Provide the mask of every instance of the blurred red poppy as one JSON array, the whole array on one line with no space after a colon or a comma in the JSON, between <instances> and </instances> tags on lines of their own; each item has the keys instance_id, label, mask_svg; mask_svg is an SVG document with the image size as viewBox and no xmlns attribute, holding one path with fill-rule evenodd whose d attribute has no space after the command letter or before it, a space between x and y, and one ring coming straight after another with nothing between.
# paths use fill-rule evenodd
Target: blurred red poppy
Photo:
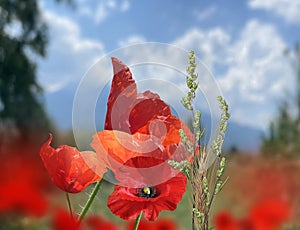
<instances>
[{"instance_id":1,"label":"blurred red poppy","mask_svg":"<svg viewBox=\"0 0 300 230\"><path fill-rule=\"evenodd\" d=\"M115 224L113 223L103 219L104 218L100 218L97 216L91 216L86 219L86 222L88 226L89 226L91 230L117 230L120 228Z\"/></svg>"},{"instance_id":2,"label":"blurred red poppy","mask_svg":"<svg viewBox=\"0 0 300 230\"><path fill-rule=\"evenodd\" d=\"M13 155L9 155L6 157L1 157L0 166L1 170L0 181L0 213L5 213L12 212L24 215L29 215L40 216L44 215L48 207L48 203L43 191L44 187L44 182L40 180L43 179L42 172L38 162L26 156Z\"/></svg>"},{"instance_id":3,"label":"blurred red poppy","mask_svg":"<svg viewBox=\"0 0 300 230\"><path fill-rule=\"evenodd\" d=\"M159 230L177 230L178 228L174 221L173 221L169 219L161 219L154 223L154 224L152 229Z\"/></svg>"},{"instance_id":4,"label":"blurred red poppy","mask_svg":"<svg viewBox=\"0 0 300 230\"><path fill-rule=\"evenodd\" d=\"M226 212L222 212L217 215L214 222L217 230L237 230L241 229L258 230L274 230L279 229L285 221L289 220L290 216L290 209L285 202L276 199L269 199L271 200L266 200L254 206L250 213L248 217L241 219L237 219L233 217L230 213Z\"/></svg>"},{"instance_id":5,"label":"blurred red poppy","mask_svg":"<svg viewBox=\"0 0 300 230\"><path fill-rule=\"evenodd\" d=\"M64 230L69 229L76 230L80 230L84 229L82 227L73 216L70 215L69 212L63 209L57 209L55 215L54 214L53 225L53 229L56 230Z\"/></svg>"},{"instance_id":6,"label":"blurred red poppy","mask_svg":"<svg viewBox=\"0 0 300 230\"><path fill-rule=\"evenodd\" d=\"M237 226L237 222L231 214L227 212L223 211L223 212L218 213L214 220L215 228L218 230L235 230Z\"/></svg>"},{"instance_id":7,"label":"blurred red poppy","mask_svg":"<svg viewBox=\"0 0 300 230\"><path fill-rule=\"evenodd\" d=\"M65 191L71 193L78 193L84 189L92 183L100 180L102 175L106 170L105 166L101 164L95 153L90 151L80 152L75 148L65 145L61 146L56 149L52 148L50 144L52 140L52 136L50 133L50 138L43 145L40 150L40 155L45 166L52 180L56 186Z\"/></svg>"},{"instance_id":8,"label":"blurred red poppy","mask_svg":"<svg viewBox=\"0 0 300 230\"><path fill-rule=\"evenodd\" d=\"M143 219L140 222L138 228L138 230L178 230L178 228L176 224L172 219L163 218L153 222L148 222ZM131 230L134 228L135 222L136 221L128 221L127 224L126 228L127 230Z\"/></svg>"},{"instance_id":9,"label":"blurred red poppy","mask_svg":"<svg viewBox=\"0 0 300 230\"><path fill-rule=\"evenodd\" d=\"M255 224L258 230L259 229L263 229L268 230L279 229L281 225L289 219L291 215L289 206L283 201L278 199L268 199L258 204L252 209L250 214L250 218Z\"/></svg>"},{"instance_id":10,"label":"blurred red poppy","mask_svg":"<svg viewBox=\"0 0 300 230\"><path fill-rule=\"evenodd\" d=\"M156 220L159 214L163 210L175 210L185 191L187 181L185 175L177 171L172 178L160 184L153 184L152 182L157 177L164 176L162 171L151 170L155 165L162 164L163 160L150 157L144 157L140 156L129 159L120 170L124 172L116 175L119 181L126 180L127 184L133 185L130 187L116 185L113 193L109 196L107 205L113 213L123 219L127 220L134 219L142 212L147 220L153 221ZM169 165L164 165L167 173L176 171ZM130 170L130 174L127 173L128 168L132 169L135 168L136 170ZM151 169L149 171L144 169Z\"/></svg>"},{"instance_id":11,"label":"blurred red poppy","mask_svg":"<svg viewBox=\"0 0 300 230\"><path fill-rule=\"evenodd\" d=\"M90 216L85 219L84 222L78 222L76 218L73 217L75 216L71 216L69 212L63 209L59 209L55 212L52 225L54 230L69 230L67 229L74 230L80 230L87 229L84 227L88 227L88 229L93 230L118 230L119 228L118 226L113 223L103 219L97 216Z\"/></svg>"}]
</instances>

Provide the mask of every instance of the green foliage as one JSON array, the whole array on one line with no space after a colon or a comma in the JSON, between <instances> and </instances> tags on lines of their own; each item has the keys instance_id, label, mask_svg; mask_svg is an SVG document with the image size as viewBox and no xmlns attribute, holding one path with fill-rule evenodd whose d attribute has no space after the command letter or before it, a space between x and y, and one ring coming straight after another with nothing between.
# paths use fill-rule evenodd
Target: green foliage
<instances>
[{"instance_id":1,"label":"green foliage","mask_svg":"<svg viewBox=\"0 0 300 230\"><path fill-rule=\"evenodd\" d=\"M48 119L43 109L40 96L42 91L36 80L36 65L29 57L29 51L40 56L45 56L45 47L47 43L47 35L46 26L41 20L37 2L35 1L22 2L10 0L5 0L0 2L1 17L0 18L0 72L0 104L1 102L0 118L2 122L9 120L13 122L16 127L25 135L29 131L33 129L44 129L48 129L49 124ZM19 30L17 35L13 35L7 32L11 28L17 25L20 25Z\"/></svg>"},{"instance_id":2,"label":"green foliage","mask_svg":"<svg viewBox=\"0 0 300 230\"><path fill-rule=\"evenodd\" d=\"M263 137L263 140L261 150L264 155L281 156L289 157L294 156L300 156L300 44L297 44L294 51L295 56L293 60L293 66L295 70L296 76L296 100L283 101L279 106L277 115L274 119L269 126L269 131L268 135ZM292 111L292 109L296 109L296 111Z\"/></svg>"},{"instance_id":3,"label":"green foliage","mask_svg":"<svg viewBox=\"0 0 300 230\"><path fill-rule=\"evenodd\" d=\"M220 104L220 107L222 111L221 118L219 124L219 132L216 140L213 141L212 147L213 151L216 155L216 156L220 156L221 155L221 151L224 140L224 138L227 128L227 122L230 117L230 115L228 111L228 105L224 99L220 96L217 97L219 98L217 98Z\"/></svg>"},{"instance_id":4,"label":"green foliage","mask_svg":"<svg viewBox=\"0 0 300 230\"><path fill-rule=\"evenodd\" d=\"M190 127L193 131L194 135L193 140L189 140L186 134L183 130L179 130L181 141L185 147L186 151L192 156L192 163L185 161L178 162L171 160L168 163L176 169L178 169L185 174L191 183L192 191L192 206L193 204L192 213L192 223L193 229L202 229L206 230L210 229L208 220L211 207L216 194L220 192L228 179L223 181L222 179L225 169L226 162L224 157L221 157L221 151L227 127L227 122L230 116L228 110L228 106L225 100L220 96L217 97L222 111L221 117L219 123L219 131L217 136L212 145L212 152L216 155L217 159L214 165L218 168L215 170L202 171L208 155L207 148L201 145L201 139L205 130L202 129L201 122L201 112L198 110L194 110L193 101L195 99L198 86L197 80L198 74L195 74L196 66L194 51L190 51L188 58L189 58L187 69L187 74L186 83L189 90L186 96L182 98L182 103L187 110L190 110L193 116L191 121Z\"/></svg>"},{"instance_id":5,"label":"green foliage","mask_svg":"<svg viewBox=\"0 0 300 230\"><path fill-rule=\"evenodd\" d=\"M188 58L189 58L188 65L186 70L188 75L186 79L187 86L189 90L189 91L186 96L182 98L182 102L185 108L189 110L193 110L192 100L194 99L196 95L195 93L198 87L198 83L196 81L198 76L199 75L195 74L196 66L197 66L196 64L194 51L190 51Z\"/></svg>"},{"instance_id":6,"label":"green foliage","mask_svg":"<svg viewBox=\"0 0 300 230\"><path fill-rule=\"evenodd\" d=\"M1 0L0 3L0 125L9 122L13 124L24 137L29 137L29 133L35 134L43 132L48 132L50 125L49 120L43 108L42 93L42 89L37 82L36 75L36 65L31 56L44 57L46 53L47 37L47 27L45 23L42 19L38 4L38 0L21 1L11 0ZM15 33L9 32L13 30Z\"/></svg>"},{"instance_id":7,"label":"green foliage","mask_svg":"<svg viewBox=\"0 0 300 230\"><path fill-rule=\"evenodd\" d=\"M190 176L191 166L189 162L185 160L186 161L177 162L173 160L169 160L168 163L170 165L174 168L176 169L180 169L181 172L184 173L187 178L190 179Z\"/></svg>"}]
</instances>

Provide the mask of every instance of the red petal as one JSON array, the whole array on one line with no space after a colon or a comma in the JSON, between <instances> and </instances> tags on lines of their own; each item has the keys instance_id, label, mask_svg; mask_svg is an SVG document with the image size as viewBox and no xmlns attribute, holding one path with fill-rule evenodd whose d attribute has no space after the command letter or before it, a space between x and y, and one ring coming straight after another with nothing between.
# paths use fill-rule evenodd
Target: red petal
<instances>
[{"instance_id":1,"label":"red petal","mask_svg":"<svg viewBox=\"0 0 300 230\"><path fill-rule=\"evenodd\" d=\"M182 173L178 173L178 174L164 183L152 187L156 188L157 196L153 198L148 198L139 197L138 194L137 189L116 185L113 193L109 196L108 201L108 206L113 213L122 218L127 220L136 218L142 211L146 219L152 221L156 220L159 213L163 210L172 210L176 209L177 205L180 201L185 191L187 182L186 178ZM148 157L137 157L130 160L124 165L129 166L134 166L138 168L145 168L150 167L161 162L161 160ZM141 187L149 186L145 184L143 186L144 180L152 180L149 178L139 178L143 181L137 182ZM153 178L156 175L150 174L146 176ZM172 168L170 165L164 167Z\"/></svg>"},{"instance_id":2,"label":"red petal","mask_svg":"<svg viewBox=\"0 0 300 230\"><path fill-rule=\"evenodd\" d=\"M120 130L132 134L137 133L150 134L160 139L163 145L167 146L171 144L176 144L180 142L179 129L183 129L191 141L193 136L189 129L177 117L172 116L170 107L164 101L160 99L159 95L148 91L137 95L136 82L132 79L132 75L128 67L117 59L112 57L112 62L114 69L114 75L111 89L107 105L107 112L105 124L105 130Z\"/></svg>"},{"instance_id":3,"label":"red petal","mask_svg":"<svg viewBox=\"0 0 300 230\"><path fill-rule=\"evenodd\" d=\"M132 188L139 188L144 185L152 186L156 185L161 184L167 181L172 180L177 177L178 173L180 175L178 170L176 170L168 164L168 162L161 159L153 158L155 157L151 157L137 156L139 157L134 157L130 159L122 166L115 170L115 178L119 181L119 185L126 186Z\"/></svg>"},{"instance_id":4,"label":"red petal","mask_svg":"<svg viewBox=\"0 0 300 230\"><path fill-rule=\"evenodd\" d=\"M140 202L124 200L125 199L120 199L120 197L118 195L118 188L119 187L115 186L115 191L108 197L108 201L107 205L112 212L116 215L125 220L127 220L136 219L139 214L143 211L144 207L144 203Z\"/></svg>"},{"instance_id":5,"label":"red petal","mask_svg":"<svg viewBox=\"0 0 300 230\"><path fill-rule=\"evenodd\" d=\"M54 230L64 230L68 229L77 230L81 230L82 228L78 223L76 219L71 216L70 215L68 212L62 209L60 209L56 211L53 221L53 226Z\"/></svg>"},{"instance_id":6,"label":"red petal","mask_svg":"<svg viewBox=\"0 0 300 230\"><path fill-rule=\"evenodd\" d=\"M214 220L214 222L216 230L235 230L237 227L237 221L233 218L231 214L227 212L221 212L217 214Z\"/></svg>"},{"instance_id":7,"label":"red petal","mask_svg":"<svg viewBox=\"0 0 300 230\"><path fill-rule=\"evenodd\" d=\"M15 212L27 215L31 215L40 217L46 213L48 207L48 203L45 196L43 192L43 184L41 180L45 178L42 175L43 174L39 167L40 162L38 162L28 157L12 155L15 153L11 153L4 157L2 155L0 162L1 173L0 188L0 213Z\"/></svg>"},{"instance_id":8,"label":"red petal","mask_svg":"<svg viewBox=\"0 0 300 230\"><path fill-rule=\"evenodd\" d=\"M112 58L112 62L114 71L114 77L113 77L111 89L107 104L107 110L105 124L105 130L121 130L129 133L129 127L128 123L129 111L128 109L132 104L136 97L137 92L135 82L132 78L132 75L128 67L116 58Z\"/></svg>"},{"instance_id":9,"label":"red petal","mask_svg":"<svg viewBox=\"0 0 300 230\"><path fill-rule=\"evenodd\" d=\"M152 228L154 230L177 230L178 228L175 223L175 222L170 219L161 219L157 221Z\"/></svg>"},{"instance_id":10,"label":"red petal","mask_svg":"<svg viewBox=\"0 0 300 230\"><path fill-rule=\"evenodd\" d=\"M91 145L95 150L99 158L100 158L107 164L110 169L114 171L120 167L129 159L136 156L151 156L162 157L163 152L161 150L161 146L159 146L159 141L155 138L148 135L144 135L137 133L133 135L124 132L118 131L113 131L106 130L99 132L93 136L93 140Z\"/></svg>"},{"instance_id":11,"label":"red petal","mask_svg":"<svg viewBox=\"0 0 300 230\"><path fill-rule=\"evenodd\" d=\"M59 147L56 149L52 148L50 145L52 139L52 135L50 133L50 138L45 142L40 151L40 155L42 159L43 163L55 185L64 191L72 193L76 193L81 191L92 183L97 181L101 179L101 177L105 171L104 165L99 165L100 163L98 161L91 165L95 158L96 154L92 152L86 152L80 153L76 148L64 145Z\"/></svg>"},{"instance_id":12,"label":"red petal","mask_svg":"<svg viewBox=\"0 0 300 230\"><path fill-rule=\"evenodd\" d=\"M140 224L139 222L138 230L153 230L153 224L144 220L145 219L141 219ZM134 229L135 221L128 221L126 226L126 230L130 230Z\"/></svg>"},{"instance_id":13,"label":"red petal","mask_svg":"<svg viewBox=\"0 0 300 230\"><path fill-rule=\"evenodd\" d=\"M252 220L256 223L265 226L270 226L270 230L271 229L279 228L285 221L289 220L290 216L290 209L289 207L284 201L276 199L268 199L257 205L252 209L250 216L251 220Z\"/></svg>"},{"instance_id":14,"label":"red petal","mask_svg":"<svg viewBox=\"0 0 300 230\"><path fill-rule=\"evenodd\" d=\"M89 226L91 230L115 230L120 229L114 223L110 222L96 216L91 216L86 219L86 222L88 226Z\"/></svg>"}]
</instances>

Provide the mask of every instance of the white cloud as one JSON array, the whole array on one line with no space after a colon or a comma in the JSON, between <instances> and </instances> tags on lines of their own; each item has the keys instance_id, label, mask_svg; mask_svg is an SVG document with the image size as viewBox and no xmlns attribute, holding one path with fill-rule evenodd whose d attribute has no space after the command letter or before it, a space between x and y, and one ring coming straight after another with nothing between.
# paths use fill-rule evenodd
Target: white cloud
<instances>
[{"instance_id":1,"label":"white cloud","mask_svg":"<svg viewBox=\"0 0 300 230\"><path fill-rule=\"evenodd\" d=\"M273 115L278 102L284 95L284 90L291 90L293 79L293 75L289 64L283 54L286 45L278 33L273 25L263 24L256 20L252 20L248 22L237 40L228 47L228 54L225 59L228 66L227 70L219 81L222 89L231 105L232 103L233 118L241 123L246 123L254 126L267 128L266 126Z\"/></svg>"},{"instance_id":2,"label":"white cloud","mask_svg":"<svg viewBox=\"0 0 300 230\"><path fill-rule=\"evenodd\" d=\"M286 44L274 26L270 24L265 24L255 20L249 20L235 39L227 31L222 28L215 28L204 30L196 28L190 29L171 43L187 50L193 49L197 51L196 54L213 73L217 75L216 79L230 106L232 113L232 119L238 123L266 129L269 121L273 117L277 104L285 95L285 91L293 91L293 74L287 58L283 54ZM171 66L183 69L186 64L186 57L181 57L172 51L174 50L154 48L149 47L145 48L133 49L125 55L119 57L126 63L135 63L139 61L158 63L167 63ZM161 69L157 70L149 67L148 70L144 69L140 71L136 70L136 78L138 79L140 75L146 76L148 72L164 80L170 81L179 86L181 90L184 89L184 79L174 78L174 72ZM205 66L201 66L199 70L199 79L202 89L207 94L216 90L209 85L206 85L209 73L205 70ZM166 99L171 100L177 96L169 91Z\"/></svg>"},{"instance_id":3,"label":"white cloud","mask_svg":"<svg viewBox=\"0 0 300 230\"><path fill-rule=\"evenodd\" d=\"M200 10L195 10L194 13L195 16L198 21L204 21L212 17L217 11L217 7L215 6L209 6L209 7L203 10L199 11Z\"/></svg>"},{"instance_id":4,"label":"white cloud","mask_svg":"<svg viewBox=\"0 0 300 230\"><path fill-rule=\"evenodd\" d=\"M296 23L299 24L300 22L300 1L298 0L263 0L265 1L259 0L249 0L248 3L249 7L253 9L262 9L273 12L274 13L281 17L288 22L292 23Z\"/></svg>"},{"instance_id":5,"label":"white cloud","mask_svg":"<svg viewBox=\"0 0 300 230\"><path fill-rule=\"evenodd\" d=\"M256 20L249 20L234 39L229 32L220 27L203 30L198 28L191 28L171 42L175 46L188 50L193 49L214 74L218 74L217 80L230 106L233 120L243 124L259 127L266 128L269 120L273 117L277 103L287 90L292 90L293 75L290 67L282 53L286 45L274 26L270 24L264 24ZM102 43L82 36L79 25L69 18L58 15L44 9L44 16L50 26L50 44L48 54L48 58L39 65L41 83L52 92L59 90L71 82L78 83L83 75L95 60L104 54L104 47ZM181 73L176 73L177 69L185 69L187 58L183 53L176 52L170 47L163 49L154 44L149 44L128 49L121 53L119 52L117 57L127 64L143 62L154 63L154 65L143 68L139 66L133 68L135 79L139 80L153 76L164 81L169 81L178 86L180 90L184 89L185 76ZM108 56L105 65L96 70L90 85L95 88L95 78L99 78L98 73L104 73L105 77L111 78L112 70ZM119 42L120 47L145 42L145 38L139 35L133 35ZM164 98L168 101L178 98L179 92L163 88L161 91ZM199 80L201 85L209 74L204 66L199 66ZM216 89L206 84L201 86L205 92L217 93ZM159 88L159 84L151 86ZM150 83L145 86L151 88ZM112 8L114 3L110 3Z\"/></svg>"},{"instance_id":6,"label":"white cloud","mask_svg":"<svg viewBox=\"0 0 300 230\"><path fill-rule=\"evenodd\" d=\"M230 36L228 33L221 28L216 27L209 30L201 30L197 28L191 29L181 36L174 41L172 43L187 50L196 50L199 55L204 63L210 67L208 68L213 68L215 64L223 60L222 56L224 56L225 47L229 46Z\"/></svg>"},{"instance_id":7,"label":"white cloud","mask_svg":"<svg viewBox=\"0 0 300 230\"><path fill-rule=\"evenodd\" d=\"M96 6L97 7L92 7L92 5L88 3L90 2L80 1L78 2L79 6L79 14L86 17L90 18L97 24L99 24L105 21L111 14L115 13L119 13L128 11L130 8L130 2L127 0L100 0Z\"/></svg>"},{"instance_id":8,"label":"white cloud","mask_svg":"<svg viewBox=\"0 0 300 230\"><path fill-rule=\"evenodd\" d=\"M58 15L43 8L43 18L48 23L50 31L50 43L47 52L47 58L39 62L39 79L44 88L50 92L54 92L61 89L72 82L78 82L86 71L95 61L98 58L104 53L104 48L101 42L94 40L82 37L79 25L77 24L69 18Z\"/></svg>"},{"instance_id":9,"label":"white cloud","mask_svg":"<svg viewBox=\"0 0 300 230\"><path fill-rule=\"evenodd\" d=\"M125 39L121 40L118 42L118 46L121 47L137 44L146 42L146 40L143 36L137 35L132 35L130 36Z\"/></svg>"}]
</instances>

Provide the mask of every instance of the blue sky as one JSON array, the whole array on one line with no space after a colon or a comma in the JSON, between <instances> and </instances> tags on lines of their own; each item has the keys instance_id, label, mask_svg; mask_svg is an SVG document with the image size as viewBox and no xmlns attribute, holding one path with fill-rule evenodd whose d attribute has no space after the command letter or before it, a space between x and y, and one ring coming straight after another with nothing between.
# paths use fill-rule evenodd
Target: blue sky
<instances>
[{"instance_id":1,"label":"blue sky","mask_svg":"<svg viewBox=\"0 0 300 230\"><path fill-rule=\"evenodd\" d=\"M251 0L237 1L233 0L221 1L216 0L208 1L176 1L166 0L162 1L100 0L75 0L75 8L45 0L40 3L43 19L48 22L50 39L47 58L38 61L39 65L38 70L39 81L45 89L46 108L57 126L66 129L72 127L72 109L74 96L80 81L88 69L102 57L119 48L134 44L146 42L157 42L175 45L180 48L187 50L196 50L198 56L212 73L231 108L232 120L240 124L262 129L266 129L268 123L273 117L280 99L288 96L292 100L293 96L294 76L287 58L283 56L284 49L293 47L296 42L300 40L300 1L276 0ZM140 56L151 55L153 59L163 59L158 52L150 53L141 48ZM164 75L159 77L164 80Z\"/></svg>"}]
</instances>

